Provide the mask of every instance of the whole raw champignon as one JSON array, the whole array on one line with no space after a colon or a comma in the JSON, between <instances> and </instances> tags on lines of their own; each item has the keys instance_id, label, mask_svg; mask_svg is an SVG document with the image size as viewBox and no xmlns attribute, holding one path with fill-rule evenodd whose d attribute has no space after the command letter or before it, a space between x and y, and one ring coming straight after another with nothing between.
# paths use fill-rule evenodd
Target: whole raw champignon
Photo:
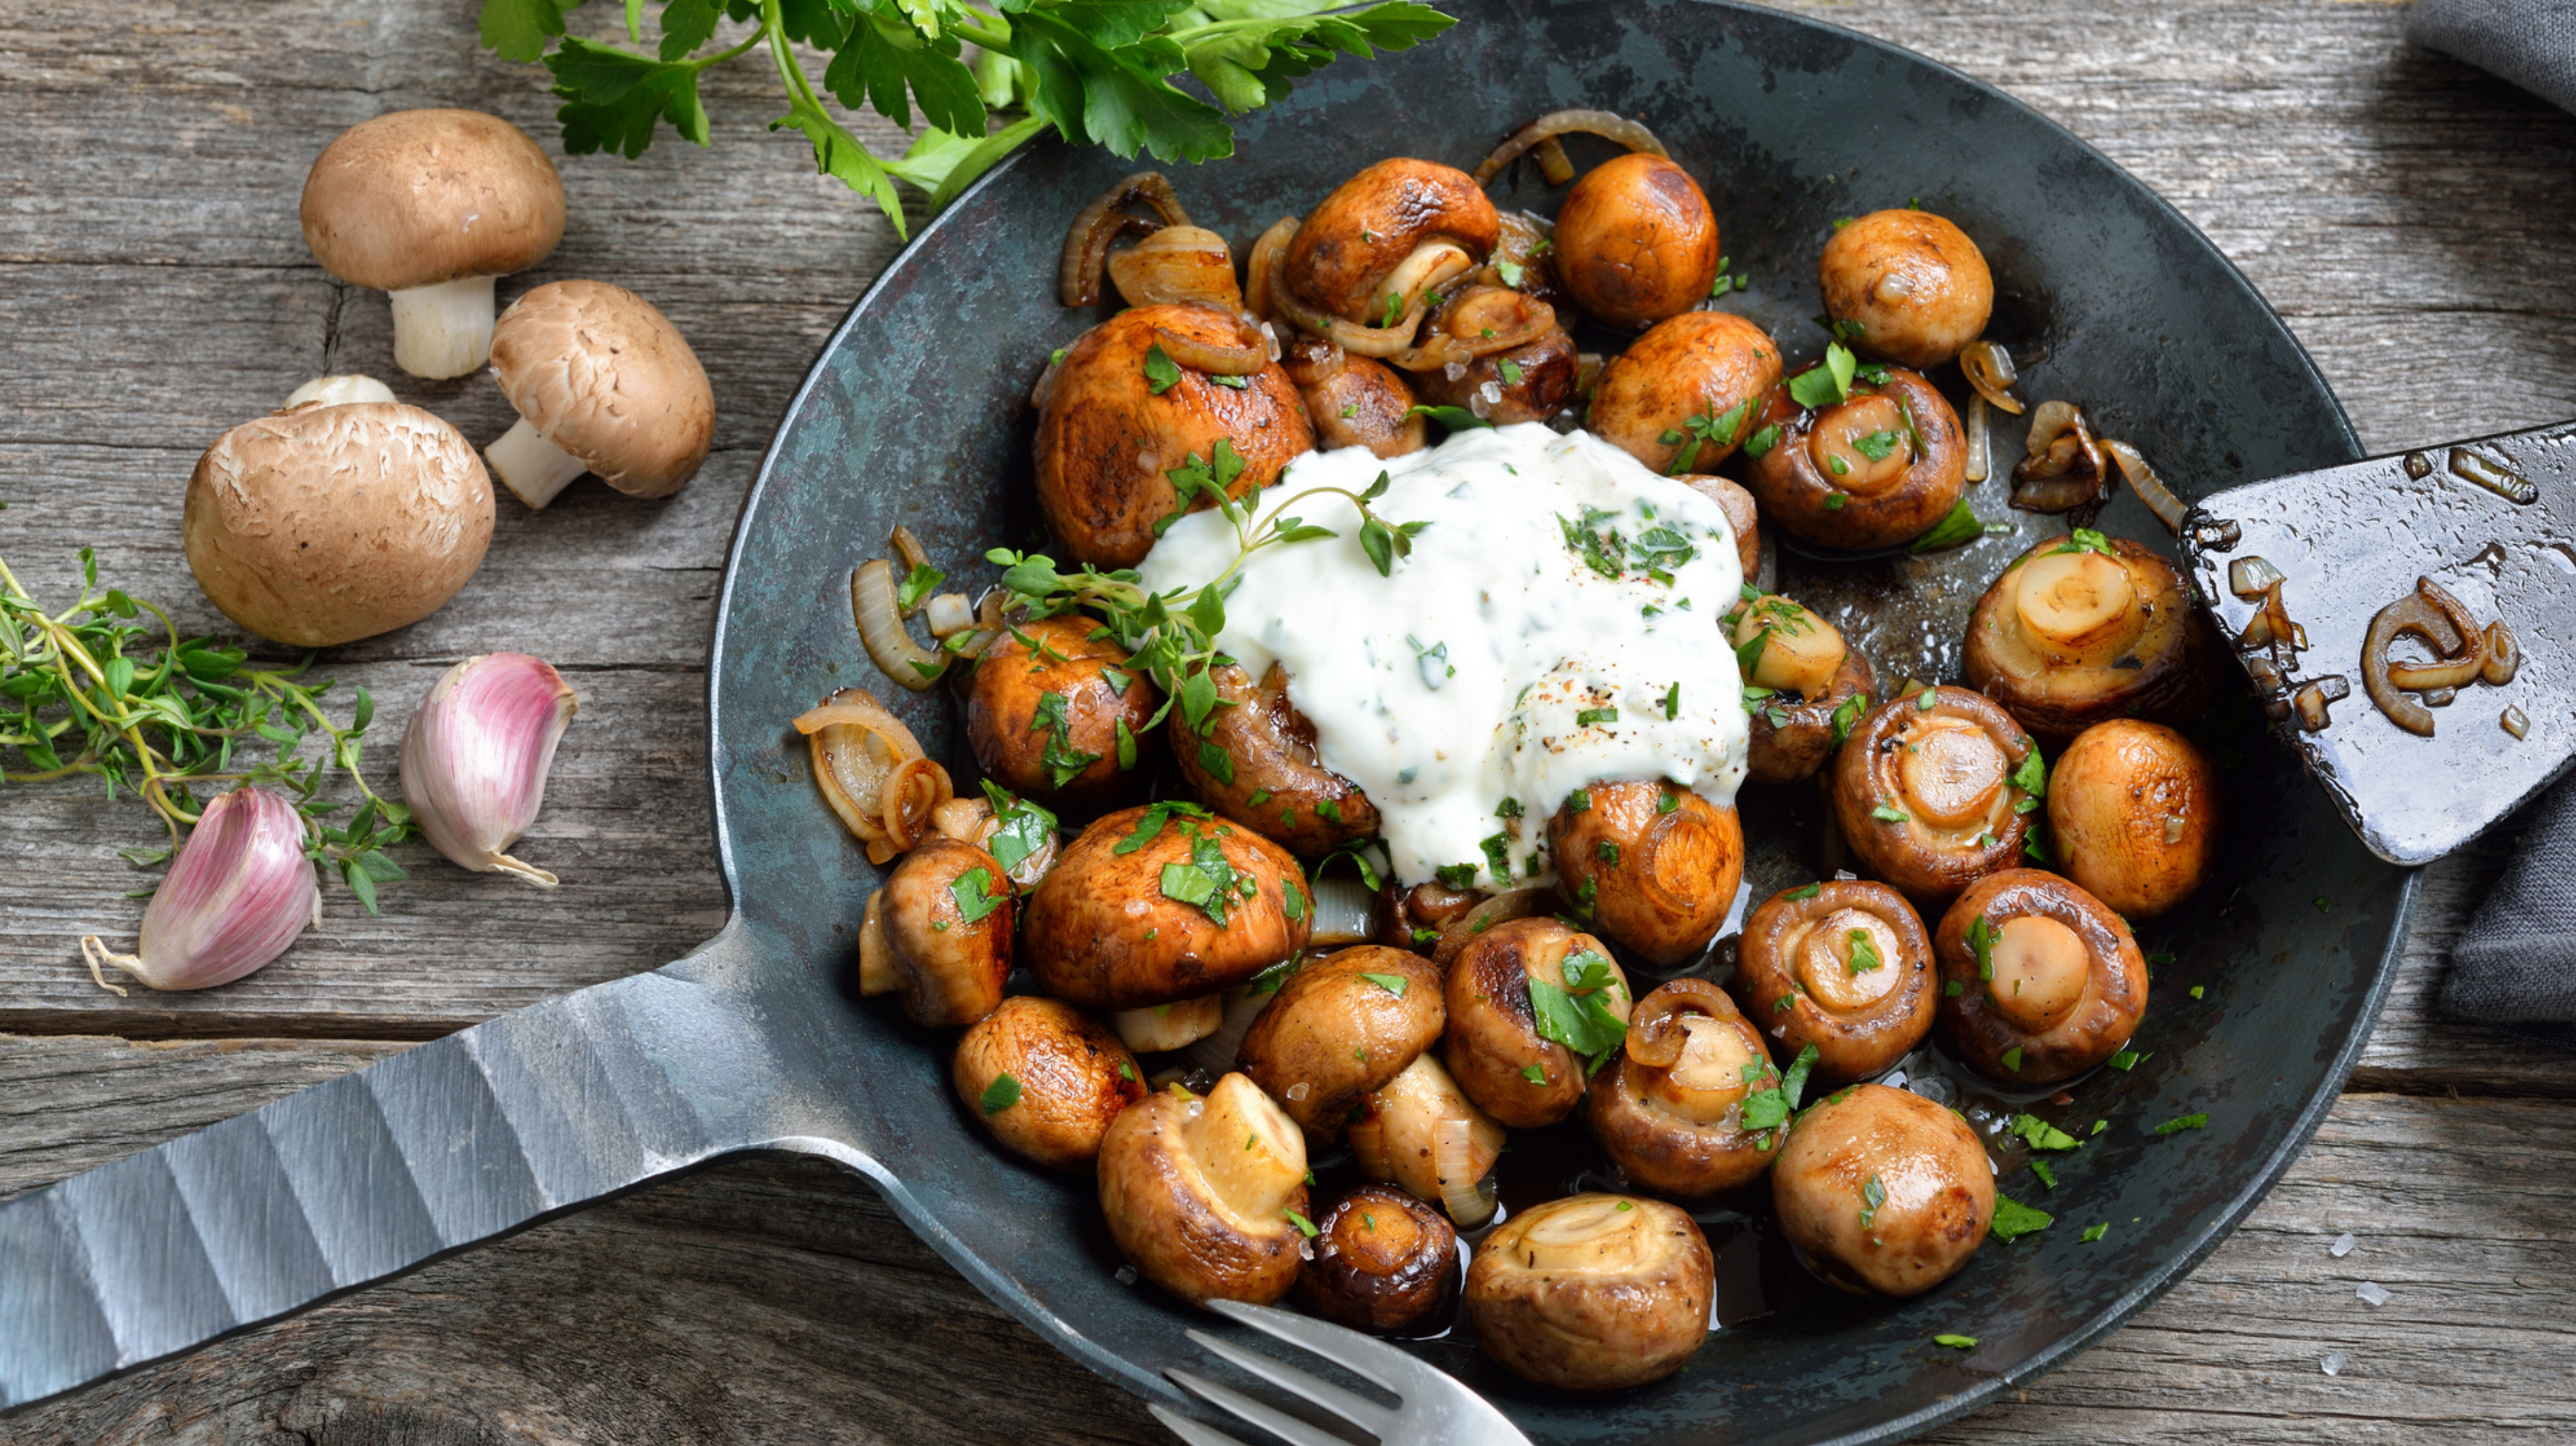
<instances>
[{"instance_id":1,"label":"whole raw champignon","mask_svg":"<svg viewBox=\"0 0 2576 1446\"><path fill-rule=\"evenodd\" d=\"M526 134L497 117L466 110L426 109L389 113L343 131L314 161L301 196L301 223L309 249L326 271L347 283L392 293L395 361L407 372L432 379L464 376L485 364L494 322L494 278L531 269L552 253L562 237L566 208L560 180L549 159Z\"/></svg>"},{"instance_id":2,"label":"whole raw champignon","mask_svg":"<svg viewBox=\"0 0 2576 1446\"><path fill-rule=\"evenodd\" d=\"M491 483L469 442L436 415L401 403L369 401L336 405L311 401L232 428L205 451L190 478L183 509L183 545L192 570L208 598L232 621L255 634L296 647L322 647L372 636L415 622L445 604L478 570L494 526Z\"/></svg>"},{"instance_id":3,"label":"whole raw champignon","mask_svg":"<svg viewBox=\"0 0 2576 1446\"><path fill-rule=\"evenodd\" d=\"M521 419L486 451L494 475L529 507L542 509L568 484L588 470L630 497L658 498L677 492L702 466L712 442L714 404L707 376L685 339L655 307L630 291L607 283L575 279L534 288L511 305L492 330L491 360L496 379Z\"/></svg>"}]
</instances>

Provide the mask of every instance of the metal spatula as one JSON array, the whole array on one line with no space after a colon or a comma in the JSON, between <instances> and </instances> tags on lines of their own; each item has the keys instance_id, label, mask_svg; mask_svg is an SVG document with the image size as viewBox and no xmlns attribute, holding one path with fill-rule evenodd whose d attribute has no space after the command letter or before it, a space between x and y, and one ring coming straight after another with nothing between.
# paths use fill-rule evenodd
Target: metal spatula
<instances>
[{"instance_id":1,"label":"metal spatula","mask_svg":"<svg viewBox=\"0 0 2576 1446\"><path fill-rule=\"evenodd\" d=\"M2393 864L2422 865L2463 844L2536 794L2576 762L2576 675L2566 643L2576 632L2576 422L2404 453L2230 489L2205 499L2183 520L2183 547L2195 586L2316 777L2368 848ZM2419 617L2443 612L2445 602L2481 627L2499 619L2521 655L2507 682L2500 666L2457 688L2398 691L2384 678L2379 689L2414 731L2374 700L2364 646L2385 610L2405 604ZM2403 668L2469 657L2456 628L2437 623L2387 650ZM2280 606L2266 609L2276 580Z\"/></svg>"}]
</instances>

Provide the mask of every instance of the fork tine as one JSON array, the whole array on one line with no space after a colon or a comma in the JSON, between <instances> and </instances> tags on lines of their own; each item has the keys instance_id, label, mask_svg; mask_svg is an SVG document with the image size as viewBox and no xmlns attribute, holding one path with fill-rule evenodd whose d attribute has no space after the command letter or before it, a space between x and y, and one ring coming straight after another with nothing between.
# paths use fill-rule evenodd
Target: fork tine
<instances>
[{"instance_id":1,"label":"fork tine","mask_svg":"<svg viewBox=\"0 0 2576 1446\"><path fill-rule=\"evenodd\" d=\"M1320 1356L1402 1397L1426 1390L1443 1391L1457 1388L1455 1380L1391 1345L1353 1331L1284 1310L1215 1299L1205 1302L1206 1308Z\"/></svg>"},{"instance_id":2,"label":"fork tine","mask_svg":"<svg viewBox=\"0 0 2576 1446\"><path fill-rule=\"evenodd\" d=\"M1265 1355L1232 1344L1193 1328L1185 1336L1205 1349L1245 1371L1304 1398L1362 1427L1383 1441L1393 1439L1395 1413L1349 1391Z\"/></svg>"},{"instance_id":3,"label":"fork tine","mask_svg":"<svg viewBox=\"0 0 2576 1446\"><path fill-rule=\"evenodd\" d=\"M1351 1446L1347 1441L1251 1397L1177 1367L1167 1367L1165 1373L1169 1378L1214 1404L1296 1446Z\"/></svg>"},{"instance_id":4,"label":"fork tine","mask_svg":"<svg viewBox=\"0 0 2576 1446\"><path fill-rule=\"evenodd\" d=\"M1161 1405L1148 1403L1148 1412L1189 1446L1248 1446L1240 1439L1186 1417Z\"/></svg>"}]
</instances>

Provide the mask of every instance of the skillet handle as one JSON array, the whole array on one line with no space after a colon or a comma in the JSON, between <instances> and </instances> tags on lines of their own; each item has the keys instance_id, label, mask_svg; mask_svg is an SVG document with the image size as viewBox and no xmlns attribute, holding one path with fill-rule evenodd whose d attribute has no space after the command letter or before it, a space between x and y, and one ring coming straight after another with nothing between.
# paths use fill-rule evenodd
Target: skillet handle
<instances>
[{"instance_id":1,"label":"skillet handle","mask_svg":"<svg viewBox=\"0 0 2576 1446\"><path fill-rule=\"evenodd\" d=\"M752 1144L744 1096L762 1091L765 1061L689 968L720 969L745 948L738 924L670 971L619 979L503 1016L0 1206L0 1414L192 1348ZM700 1099L710 1075L733 1087Z\"/></svg>"}]
</instances>

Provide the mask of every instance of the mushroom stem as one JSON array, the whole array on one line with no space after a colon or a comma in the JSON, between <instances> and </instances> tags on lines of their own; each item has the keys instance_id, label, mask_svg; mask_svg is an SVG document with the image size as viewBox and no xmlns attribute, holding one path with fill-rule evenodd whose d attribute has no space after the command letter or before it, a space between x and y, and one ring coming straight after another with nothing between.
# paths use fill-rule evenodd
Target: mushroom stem
<instances>
[{"instance_id":1,"label":"mushroom stem","mask_svg":"<svg viewBox=\"0 0 2576 1446\"><path fill-rule=\"evenodd\" d=\"M494 277L470 276L449 281L389 292L393 311L395 360L405 371L424 378L443 379L467 375L486 364L495 316Z\"/></svg>"},{"instance_id":2,"label":"mushroom stem","mask_svg":"<svg viewBox=\"0 0 2576 1446\"><path fill-rule=\"evenodd\" d=\"M523 417L503 436L484 450L492 474L533 511L544 508L571 482L589 470L588 465L557 447Z\"/></svg>"},{"instance_id":3,"label":"mushroom stem","mask_svg":"<svg viewBox=\"0 0 2576 1446\"><path fill-rule=\"evenodd\" d=\"M296 407L307 402L319 402L327 406L357 403L390 403L397 400L391 390L376 379L363 375L347 374L314 378L298 387L288 395L281 409Z\"/></svg>"}]
</instances>

